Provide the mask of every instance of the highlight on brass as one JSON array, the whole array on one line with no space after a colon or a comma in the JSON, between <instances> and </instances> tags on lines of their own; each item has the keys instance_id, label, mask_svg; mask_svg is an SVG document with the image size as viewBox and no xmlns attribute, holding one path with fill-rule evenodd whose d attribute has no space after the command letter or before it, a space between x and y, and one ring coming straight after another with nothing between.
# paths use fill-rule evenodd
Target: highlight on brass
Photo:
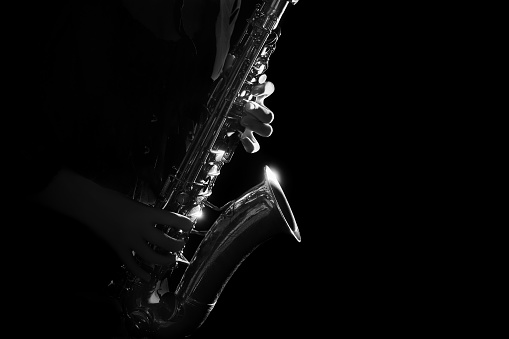
<instances>
[{"instance_id":1,"label":"highlight on brass","mask_svg":"<svg viewBox=\"0 0 509 339\"><path fill-rule=\"evenodd\" d=\"M192 232L203 236L191 259L185 258L183 251L176 253L178 261L168 265L156 265L143 262L142 258L136 258L152 276L149 282L143 281L124 268L121 275L113 280L110 285L112 293L120 302L127 327L133 337L164 338L179 338L190 335L205 322L230 278L243 260L261 244L279 234L286 234L301 242L301 236L292 211L275 173L268 166L264 166L264 180L222 207L216 207L208 201L217 178L220 174L222 166L231 161L234 151L242 138L238 130L242 108L254 85L264 80L270 56L274 51L279 35L278 24L289 3L295 5L297 1L267 0L259 3L247 22L245 30L232 50L233 55L231 68L216 83L205 106L207 119L201 124L180 165L166 180L154 206L188 216L196 225L205 206L222 213L206 232ZM180 233L165 225L155 225L171 237L187 240L190 235ZM183 273L177 273L177 265L187 265ZM169 286L178 286L171 291ZM177 284L168 284L174 280Z\"/></svg>"}]
</instances>

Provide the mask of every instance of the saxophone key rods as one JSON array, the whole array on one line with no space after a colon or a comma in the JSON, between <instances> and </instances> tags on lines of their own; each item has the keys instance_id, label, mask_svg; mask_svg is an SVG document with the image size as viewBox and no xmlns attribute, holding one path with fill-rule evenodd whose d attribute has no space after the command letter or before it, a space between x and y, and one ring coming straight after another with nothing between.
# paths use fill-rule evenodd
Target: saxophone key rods
<instances>
[{"instance_id":1,"label":"saxophone key rods","mask_svg":"<svg viewBox=\"0 0 509 339\"><path fill-rule=\"evenodd\" d=\"M184 258L182 251L177 254L177 262L170 265L157 265L145 263L139 258L140 264L152 274L149 283L135 276L123 267L121 276L110 284L121 307L125 326L133 338L179 338L191 335L205 322L230 278L246 257L261 244L278 234L290 234L300 243L301 236L288 201L273 172L268 166L264 166L264 180L221 208L216 207L207 201L223 165L231 161L234 151L243 136L239 131L242 108L246 100L250 100L252 87L265 81L268 62L280 35L278 26L288 4L295 5L299 0L267 0L259 2L247 23L245 30L232 50L233 64L216 82L206 104L206 120L198 126L198 130L175 174L167 177L154 207L168 210L188 216L195 224L203 207L207 206L217 210L224 210L201 240L191 260ZM170 290L168 283L178 262L188 264L174 291ZM155 226L171 237L185 239L187 244L188 235L164 225Z\"/></svg>"}]
</instances>

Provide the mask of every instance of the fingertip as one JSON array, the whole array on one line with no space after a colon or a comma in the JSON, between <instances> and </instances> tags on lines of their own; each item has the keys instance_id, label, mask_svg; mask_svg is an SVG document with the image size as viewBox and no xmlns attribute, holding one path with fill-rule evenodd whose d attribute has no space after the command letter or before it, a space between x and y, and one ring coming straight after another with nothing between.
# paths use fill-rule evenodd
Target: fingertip
<instances>
[{"instance_id":1,"label":"fingertip","mask_svg":"<svg viewBox=\"0 0 509 339\"><path fill-rule=\"evenodd\" d=\"M257 153L260 148L260 146L258 142L254 142L249 139L250 138L244 137L246 138L241 138L241 142L244 148L247 153Z\"/></svg>"},{"instance_id":2,"label":"fingertip","mask_svg":"<svg viewBox=\"0 0 509 339\"><path fill-rule=\"evenodd\" d=\"M175 254L170 253L168 254L163 255L159 253L157 258L154 258L154 260L156 264L165 265L169 265L174 263L177 261L176 256ZM182 248L178 250L179 252ZM177 251L176 249L173 250Z\"/></svg>"},{"instance_id":3,"label":"fingertip","mask_svg":"<svg viewBox=\"0 0 509 339\"><path fill-rule=\"evenodd\" d=\"M264 91L269 93L267 94L272 94L275 90L275 86L273 82L269 81L267 81L265 82L266 86L266 91Z\"/></svg>"},{"instance_id":4,"label":"fingertip","mask_svg":"<svg viewBox=\"0 0 509 339\"><path fill-rule=\"evenodd\" d=\"M264 135L262 136L266 137L270 137L272 135L273 131L273 130L272 126L267 124L266 126L267 130L267 133Z\"/></svg>"},{"instance_id":5,"label":"fingertip","mask_svg":"<svg viewBox=\"0 0 509 339\"><path fill-rule=\"evenodd\" d=\"M254 149L253 143L247 138L243 138L242 137L241 142L243 146L243 147L247 153L252 153Z\"/></svg>"},{"instance_id":6,"label":"fingertip","mask_svg":"<svg viewBox=\"0 0 509 339\"><path fill-rule=\"evenodd\" d=\"M181 229L185 231L190 231L193 227L193 221L188 217L178 213L172 212L170 212L166 210L160 210L161 212L161 223L172 226Z\"/></svg>"},{"instance_id":7,"label":"fingertip","mask_svg":"<svg viewBox=\"0 0 509 339\"><path fill-rule=\"evenodd\" d=\"M273 82L269 81L264 81L264 82L258 85L254 86L253 91L254 94L260 96L268 96L272 94L275 90L275 86Z\"/></svg>"}]
</instances>

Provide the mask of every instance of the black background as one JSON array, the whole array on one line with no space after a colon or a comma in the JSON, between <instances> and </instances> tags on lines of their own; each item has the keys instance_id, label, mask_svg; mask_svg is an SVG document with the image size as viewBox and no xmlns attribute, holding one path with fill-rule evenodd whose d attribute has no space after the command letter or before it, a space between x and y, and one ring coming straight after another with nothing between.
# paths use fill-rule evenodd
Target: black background
<instances>
[{"instance_id":1,"label":"black background","mask_svg":"<svg viewBox=\"0 0 509 339\"><path fill-rule=\"evenodd\" d=\"M267 71L268 80L274 82L276 90L264 103L276 114L273 123L274 132L270 138L257 137L262 149L254 154L247 154L239 146L231 163L225 165L217 181L210 201L219 206L239 195L262 180L265 165L278 172L280 183L291 206L302 237L300 243L288 235L281 234L260 246L243 262L227 285L207 321L197 334L204 337L217 336L232 338L252 337L329 336L329 331L348 331L365 321L367 314L362 306L371 286L357 276L367 267L357 267L364 252L352 243L359 243L359 236L352 237L359 225L366 230L369 226L353 219L365 218L362 209L354 200L361 196L353 197L352 185L361 190L366 189L364 178L356 170L367 170L357 162L368 154L356 154L366 134L358 135L360 121L367 120L368 111L350 106L361 96L348 83L356 69L365 74L364 65L354 62L348 32L349 26L342 21L346 13L331 15L334 8L303 0L293 6L289 5L280 23L281 33ZM366 284L366 288L359 288L359 283ZM367 328L361 325L359 331Z\"/></svg>"},{"instance_id":2,"label":"black background","mask_svg":"<svg viewBox=\"0 0 509 339\"><path fill-rule=\"evenodd\" d=\"M238 146L232 161L224 166L214 188L214 195L208 200L219 206L238 196L263 180L265 164L278 173L280 183L290 204L302 236L300 243L288 234L281 234L264 243L248 256L231 278L206 322L197 333L200 337L217 336L232 338L255 337L281 337L299 335L325 329L319 313L335 313L335 307L325 310L323 301L329 299L335 292L327 288L334 272L320 272L329 250L321 251L320 238L332 236L332 229L339 225L332 215L337 209L336 201L327 201L328 197L321 195L324 186L334 187L334 178L326 178L325 171L331 171L337 165L335 157L341 153L328 153L329 145L324 151L325 136L333 130L334 109L332 103L324 105L316 103L331 99L321 97L320 93L331 80L323 77L328 72L324 69L315 70L323 46L316 46L315 34L323 34L316 25L318 18L311 2L302 1L293 6L289 5L280 23L281 35L271 56L266 74L275 87L275 91L264 103L274 112L273 133L269 138L256 137L262 147L256 154L248 154ZM253 2L243 1L241 17L248 15ZM205 216L214 214L205 210ZM244 26L239 20L236 27Z\"/></svg>"},{"instance_id":3,"label":"black background","mask_svg":"<svg viewBox=\"0 0 509 339\"><path fill-rule=\"evenodd\" d=\"M269 138L257 137L262 147L257 154L247 154L238 148L232 162L224 167L214 189L213 202L219 206L263 180L263 165L279 172L281 185L291 206L302 236L300 244L288 236L278 236L257 248L235 273L199 334L232 337L284 337L297 336L326 337L333 335L352 337L377 334L402 335L433 332L436 324L441 324L440 311L434 305L439 288L440 275L432 274L426 260L434 259L439 246L428 247L438 223L433 217L438 205L428 195L433 186L432 177L435 170L429 163L424 147L433 143L434 136L423 131L436 114L433 98L437 91L427 82L433 75L434 50L428 48L422 32L431 26L420 17L419 9L388 5L361 4L347 5L323 1L300 0L295 6L289 6L280 24L282 33L266 74L277 90L264 102L275 114L273 135Z\"/></svg>"},{"instance_id":4,"label":"black background","mask_svg":"<svg viewBox=\"0 0 509 339\"><path fill-rule=\"evenodd\" d=\"M261 245L240 266L223 291L214 309L195 336L206 338L268 338L297 336L326 337L338 335L352 337L376 334L418 334L427 331L436 314L428 311L436 277L428 275L428 267L423 263L421 255L434 253L428 246L421 254L422 243L434 230L429 214L434 202L426 199L430 174L436 169L429 166L419 138L431 112L429 98L435 92L426 82L433 58L412 22L417 16L416 11L364 3L356 6L346 6L335 1L301 0L294 6L289 6L280 22L282 33L266 73L277 89L264 103L275 113L273 136L267 138L257 137L262 149L255 154L246 154L239 146L231 163L224 165L209 201L220 207L263 180L263 169L265 165L278 172L281 185L291 206L302 237L301 242L282 234ZM214 213L206 210L204 219L212 223ZM434 139L428 133L425 142ZM245 0L245 6L256 2Z\"/></svg>"}]
</instances>

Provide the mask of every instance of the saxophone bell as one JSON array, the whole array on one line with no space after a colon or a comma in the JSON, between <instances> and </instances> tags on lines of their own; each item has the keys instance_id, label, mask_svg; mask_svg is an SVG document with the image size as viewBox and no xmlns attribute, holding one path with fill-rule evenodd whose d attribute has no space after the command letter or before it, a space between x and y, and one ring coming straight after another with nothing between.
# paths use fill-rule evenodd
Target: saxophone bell
<instances>
[{"instance_id":1,"label":"saxophone bell","mask_svg":"<svg viewBox=\"0 0 509 339\"><path fill-rule=\"evenodd\" d=\"M278 234L288 234L300 242L301 237L291 209L274 173L265 165L265 179L228 205L202 239L184 272L176 272L176 268L185 268L176 263L168 265L147 264L151 273L151 281L147 282L133 276L123 268L120 276L111 283L112 294L120 303L127 331L135 337L173 339L188 336L201 326L213 308L227 282L246 257L261 244ZM180 213L196 221L197 213L205 206L213 206L207 202L223 165L230 162L241 136L236 132L242 130L238 125L240 108L246 100L250 100L253 87L265 81L265 72L279 36L279 22L288 4L296 4L298 0L260 0L250 18L243 33L232 51L231 65L216 82L205 105L206 117L199 123L195 134L174 174L168 175L161 189L154 207ZM155 225L168 236L188 241L188 237L165 225ZM203 235L199 224L191 233ZM188 261L184 257L180 262Z\"/></svg>"},{"instance_id":2,"label":"saxophone bell","mask_svg":"<svg viewBox=\"0 0 509 339\"><path fill-rule=\"evenodd\" d=\"M153 296L156 290L156 281L152 284L135 286L130 300L124 304L131 308L124 309L133 328L139 333L163 339L188 336L200 328L212 310L230 278L243 261L261 244L279 234L289 234L300 243L301 239L299 230L290 206L282 189L274 174L269 167L265 165L265 177L263 181L243 194L222 213L212 226L198 247L177 288L174 293L167 292L156 301Z\"/></svg>"}]
</instances>

